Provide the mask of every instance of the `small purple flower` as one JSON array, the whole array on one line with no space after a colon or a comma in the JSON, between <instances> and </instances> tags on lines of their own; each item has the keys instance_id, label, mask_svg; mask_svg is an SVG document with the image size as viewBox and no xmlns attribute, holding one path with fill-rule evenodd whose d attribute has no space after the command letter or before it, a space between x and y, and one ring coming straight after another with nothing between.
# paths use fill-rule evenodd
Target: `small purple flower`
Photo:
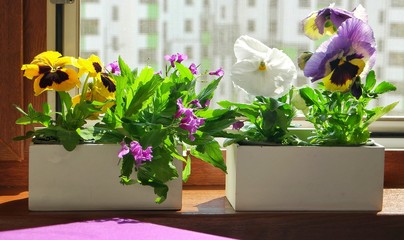
<instances>
[{"instance_id":1,"label":"small purple flower","mask_svg":"<svg viewBox=\"0 0 404 240\"><path fill-rule=\"evenodd\" d=\"M209 107L209 106L211 102L210 98L209 100L208 98L205 102L204 107Z\"/></svg>"},{"instance_id":2,"label":"small purple flower","mask_svg":"<svg viewBox=\"0 0 404 240\"><path fill-rule=\"evenodd\" d=\"M215 71L213 71L209 72L209 75L215 75L220 77L224 75L224 71L222 67L221 67Z\"/></svg>"},{"instance_id":3,"label":"small purple flower","mask_svg":"<svg viewBox=\"0 0 404 240\"><path fill-rule=\"evenodd\" d=\"M244 125L245 124L241 121L238 121L232 124L233 131L234 130L240 130Z\"/></svg>"},{"instance_id":4,"label":"small purple flower","mask_svg":"<svg viewBox=\"0 0 404 240\"><path fill-rule=\"evenodd\" d=\"M189 71L190 69L191 73L195 75L198 74L197 66L193 63L189 66Z\"/></svg>"},{"instance_id":5,"label":"small purple flower","mask_svg":"<svg viewBox=\"0 0 404 240\"><path fill-rule=\"evenodd\" d=\"M107 71L113 74L114 75L120 75L121 73L121 69L120 71L119 65L117 61L113 61L115 62L110 63L105 67Z\"/></svg>"},{"instance_id":6,"label":"small purple flower","mask_svg":"<svg viewBox=\"0 0 404 240\"><path fill-rule=\"evenodd\" d=\"M154 75L160 75L161 77L162 73L162 70L159 71L154 73Z\"/></svg>"},{"instance_id":7,"label":"small purple flower","mask_svg":"<svg viewBox=\"0 0 404 240\"><path fill-rule=\"evenodd\" d=\"M179 117L184 116L181 120L179 126L181 128L188 131L189 133L189 139L194 142L195 138L193 135L197 131L200 126L204 124L205 120L206 119L200 118L199 118L194 114L193 109L184 107L181 99L177 99L177 105L179 109L175 115L175 118L181 118ZM199 103L200 106L200 104L198 100L191 101L195 103L192 104Z\"/></svg>"},{"instance_id":8,"label":"small purple flower","mask_svg":"<svg viewBox=\"0 0 404 240\"><path fill-rule=\"evenodd\" d=\"M177 55L173 54L174 55L169 56L171 55L165 55L165 60L170 61L171 66L174 67L175 67L174 61L175 62L177 58Z\"/></svg>"},{"instance_id":9,"label":"small purple flower","mask_svg":"<svg viewBox=\"0 0 404 240\"><path fill-rule=\"evenodd\" d=\"M198 99L195 99L191 101L190 104L191 104L197 107L198 108L203 108Z\"/></svg>"},{"instance_id":10,"label":"small purple flower","mask_svg":"<svg viewBox=\"0 0 404 240\"><path fill-rule=\"evenodd\" d=\"M183 61L188 59L188 56L185 54L183 54L177 53L177 62L180 63Z\"/></svg>"},{"instance_id":11,"label":"small purple flower","mask_svg":"<svg viewBox=\"0 0 404 240\"><path fill-rule=\"evenodd\" d=\"M130 152L134 158L136 167L138 167L145 161L151 161L153 157L151 154L152 152L152 147L150 146L143 150L141 145L136 141L132 141L129 148L123 140L121 144L122 147L118 154L118 157L121 158Z\"/></svg>"},{"instance_id":12,"label":"small purple flower","mask_svg":"<svg viewBox=\"0 0 404 240\"><path fill-rule=\"evenodd\" d=\"M170 55L166 55L164 56L165 60L170 61L171 66L174 68L175 66L175 62L181 63L183 61L189 58L188 57L186 54L182 54L178 53L176 54Z\"/></svg>"},{"instance_id":13,"label":"small purple flower","mask_svg":"<svg viewBox=\"0 0 404 240\"><path fill-rule=\"evenodd\" d=\"M121 143L121 149L118 153L118 157L121 158L123 158L123 156L129 153L129 149L125 142L123 140Z\"/></svg>"}]
</instances>

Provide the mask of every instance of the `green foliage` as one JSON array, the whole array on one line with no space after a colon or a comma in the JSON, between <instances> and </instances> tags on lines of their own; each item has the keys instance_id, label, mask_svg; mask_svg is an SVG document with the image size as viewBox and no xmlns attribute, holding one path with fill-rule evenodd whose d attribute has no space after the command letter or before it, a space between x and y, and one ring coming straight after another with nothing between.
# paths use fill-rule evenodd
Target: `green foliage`
<instances>
[{"instance_id":1,"label":"green foliage","mask_svg":"<svg viewBox=\"0 0 404 240\"><path fill-rule=\"evenodd\" d=\"M357 100L350 92L343 93L339 92L331 92L324 89L321 84L319 89L313 89L309 87L301 88L299 91L300 95L305 101L308 108L306 114L306 119L314 125L315 133L310 139L310 144L321 145L356 145L365 144L368 140L370 136L369 125L394 108L398 102L395 102L384 107L367 108L370 102L378 98L380 94L396 90L395 86L387 82L382 82L376 85L376 77L373 70L368 75L364 84L361 84L362 94Z\"/></svg>"},{"instance_id":2,"label":"green foliage","mask_svg":"<svg viewBox=\"0 0 404 240\"><path fill-rule=\"evenodd\" d=\"M185 145L189 146L191 154L216 167L226 172L226 168L219 144L214 137L220 137L225 135L224 129L235 122L236 113L231 110L211 110L205 105L212 98L221 78L215 79L199 93L195 92L196 79L189 69L177 61L174 68L170 66L166 69L164 77L158 74L154 74L154 70L150 66L138 71L131 71L120 57L119 64L121 71L121 76L114 76L116 83L116 105L106 112L102 121L91 128L80 130L80 136L87 139L93 139L97 142L124 142L128 147L133 140L145 148L149 146L152 147L153 160L143 162L140 166L136 166L134 157L130 154L125 155L120 162L121 168L121 184L128 184L138 183L142 185L153 187L157 197L155 201L159 204L166 199L168 190L167 182L180 177L172 162L177 159L185 164L182 177L185 182L189 177L191 166L191 157L183 157L179 147ZM182 100L184 107L193 108L195 115L199 118L205 118L205 123L194 133L195 140L190 140L188 131L180 127L181 117L175 117L179 108L177 104L178 99ZM203 107L195 107L190 103L197 99Z\"/></svg>"},{"instance_id":3,"label":"green foliage","mask_svg":"<svg viewBox=\"0 0 404 240\"><path fill-rule=\"evenodd\" d=\"M33 138L33 142L49 142L62 144L66 150L71 151L75 149L77 145L85 141L87 139L81 137L78 132L86 123L86 120L95 113L100 111L100 109L105 103L94 101L83 101L73 106L72 99L68 93L64 92L58 92L62 103L62 111L53 113L48 103L43 103L42 111L35 110L31 103L30 105L29 103L27 112L16 105L16 108L23 116L16 120L16 124L25 125L32 125L37 127L34 130L26 132L24 136L18 136L13 139L16 140L23 140Z\"/></svg>"},{"instance_id":4,"label":"green foliage","mask_svg":"<svg viewBox=\"0 0 404 240\"><path fill-rule=\"evenodd\" d=\"M242 119L245 119L244 126L240 131L234 133L234 135L230 135L231 139L227 141L225 145L229 145L233 143L242 141L257 142L262 142L280 144L291 144L293 140L289 133L288 129L291 125L291 121L295 115L295 111L288 102L289 96L287 95L278 99L270 98L266 98L258 95L255 100L250 104L234 103L227 101L222 101L218 103L221 106L228 109L232 109L240 115Z\"/></svg>"}]
</instances>

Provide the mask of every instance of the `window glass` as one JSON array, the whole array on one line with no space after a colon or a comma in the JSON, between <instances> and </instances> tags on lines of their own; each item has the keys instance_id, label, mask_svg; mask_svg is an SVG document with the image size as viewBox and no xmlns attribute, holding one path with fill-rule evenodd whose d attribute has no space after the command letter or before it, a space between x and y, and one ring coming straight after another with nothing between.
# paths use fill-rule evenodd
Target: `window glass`
<instances>
[{"instance_id":1,"label":"window glass","mask_svg":"<svg viewBox=\"0 0 404 240\"><path fill-rule=\"evenodd\" d=\"M280 48L293 59L297 67L297 56L304 51L314 51L318 45L303 35L300 22L311 12L335 2L336 6L351 10L360 3L366 8L369 15L369 22L375 32L378 46L378 56L375 68L378 79L392 82L398 87L397 91L382 97L377 104L386 104L400 99L399 105L388 115L393 116L404 116L404 17L404 0L377 1L371 0L352 1L340 0L253 0L200 0L196 1L182 0L121 0L117 1L103 0L80 0L80 30L80 56L84 57L94 52L106 63L115 61L119 55L131 66L140 68L147 64L159 71L165 65L164 54L184 53L189 55L188 62L200 65L200 70L215 70L221 66L225 71L225 76L221 82L214 100L247 101L247 96L233 86L230 77L231 68L235 61L233 50L233 43L240 35L247 34L261 41L270 47ZM301 70L295 85L301 86L310 82L304 76Z\"/></svg>"}]
</instances>

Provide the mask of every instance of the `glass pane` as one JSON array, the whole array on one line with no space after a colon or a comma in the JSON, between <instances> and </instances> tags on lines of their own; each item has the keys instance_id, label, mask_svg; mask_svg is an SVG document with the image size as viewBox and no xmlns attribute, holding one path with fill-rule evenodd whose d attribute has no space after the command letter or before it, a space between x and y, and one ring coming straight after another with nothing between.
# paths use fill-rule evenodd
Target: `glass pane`
<instances>
[{"instance_id":1,"label":"glass pane","mask_svg":"<svg viewBox=\"0 0 404 240\"><path fill-rule=\"evenodd\" d=\"M335 2L337 7L351 10L360 3L367 9L370 23L375 32L378 46L378 56L375 68L378 79L392 82L398 87L397 91L381 98L378 104L384 105L400 99L400 103L389 116L404 116L404 17L404 0L379 1L369 0L356 1L338 0L334 1L324 0L210 0L98 0L81 0L80 14L81 20L80 56L85 57L95 53L106 63L116 60L119 55L131 66L140 68L150 64L157 72L165 65L164 54L184 53L189 56L188 63L201 64L201 69L212 70L223 67L226 73L214 100L245 101L246 95L234 88L230 78L230 70L235 61L233 50L233 43L241 35L246 34L258 39L269 46L281 49L295 61L300 53L307 50L314 51L318 43L314 43L302 34L300 21L311 12ZM301 70L295 85L300 86L308 83Z\"/></svg>"}]
</instances>

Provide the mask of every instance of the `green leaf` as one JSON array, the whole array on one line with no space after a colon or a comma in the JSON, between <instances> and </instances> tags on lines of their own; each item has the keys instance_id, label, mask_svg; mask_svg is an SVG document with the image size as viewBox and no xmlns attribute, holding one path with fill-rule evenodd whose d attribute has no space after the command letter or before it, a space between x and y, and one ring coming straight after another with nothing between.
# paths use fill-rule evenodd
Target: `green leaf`
<instances>
[{"instance_id":1,"label":"green leaf","mask_svg":"<svg viewBox=\"0 0 404 240\"><path fill-rule=\"evenodd\" d=\"M203 145L199 145L191 148L191 154L196 157L220 169L224 172L226 173L227 171L226 167L220 146L218 142L214 141L211 141Z\"/></svg>"},{"instance_id":2,"label":"green leaf","mask_svg":"<svg viewBox=\"0 0 404 240\"><path fill-rule=\"evenodd\" d=\"M200 130L206 133L213 134L217 132L219 132L228 127L236 121L236 118L237 114L235 111L224 109L213 109L215 110L210 110L197 112L198 117L204 118L206 119L204 124L200 127Z\"/></svg>"},{"instance_id":3,"label":"green leaf","mask_svg":"<svg viewBox=\"0 0 404 240\"><path fill-rule=\"evenodd\" d=\"M180 63L176 62L175 63L176 69L177 69L182 77L183 78L189 79L187 80L189 81L193 80L194 77L191 71L186 67Z\"/></svg>"},{"instance_id":4,"label":"green leaf","mask_svg":"<svg viewBox=\"0 0 404 240\"><path fill-rule=\"evenodd\" d=\"M138 80L143 83L136 89L131 89L134 91L134 95L130 102L126 103L128 106L124 116L128 117L139 112L142 108L145 102L149 100L155 94L158 87L162 82L162 78L157 74L153 74L153 68L146 68L142 70L141 74Z\"/></svg>"},{"instance_id":5,"label":"green leaf","mask_svg":"<svg viewBox=\"0 0 404 240\"><path fill-rule=\"evenodd\" d=\"M70 109L72 106L72 99L69 93L60 91L57 92L61 100L62 104L64 104L66 108L66 109Z\"/></svg>"},{"instance_id":6,"label":"green leaf","mask_svg":"<svg viewBox=\"0 0 404 240\"><path fill-rule=\"evenodd\" d=\"M305 100L307 106L317 105L318 103L318 97L314 90L313 89L309 87L307 87L299 89L299 93L301 97Z\"/></svg>"},{"instance_id":7,"label":"green leaf","mask_svg":"<svg viewBox=\"0 0 404 240\"><path fill-rule=\"evenodd\" d=\"M60 142L67 151L73 151L80 142L81 138L80 137L76 131L68 130L60 128L58 128L57 131L57 137L60 141Z\"/></svg>"},{"instance_id":8,"label":"green leaf","mask_svg":"<svg viewBox=\"0 0 404 240\"><path fill-rule=\"evenodd\" d=\"M33 137L34 135L35 137L35 132L33 131L27 131L24 136L18 136L13 138L14 141L19 141L28 139Z\"/></svg>"},{"instance_id":9,"label":"green leaf","mask_svg":"<svg viewBox=\"0 0 404 240\"><path fill-rule=\"evenodd\" d=\"M384 81L382 82L376 86L375 90L373 91L377 94L382 94L388 92L397 90L396 89L396 87L392 84L388 82Z\"/></svg>"},{"instance_id":10,"label":"green leaf","mask_svg":"<svg viewBox=\"0 0 404 240\"><path fill-rule=\"evenodd\" d=\"M212 99L214 95L214 92L218 86L222 77L221 77L217 79L216 79L211 82L197 95L197 100L198 98L200 102L203 103L207 100L210 99Z\"/></svg>"},{"instance_id":11,"label":"green leaf","mask_svg":"<svg viewBox=\"0 0 404 240\"><path fill-rule=\"evenodd\" d=\"M132 178L130 177L133 171L134 167L134 162L135 164L134 158L132 154L128 154L124 155L121 161L121 173L120 177L121 179L121 183L123 183L124 184L130 182L127 180Z\"/></svg>"},{"instance_id":12,"label":"green leaf","mask_svg":"<svg viewBox=\"0 0 404 240\"><path fill-rule=\"evenodd\" d=\"M372 123L381 117L385 114L391 111L399 102L398 101L384 107L380 107L373 109L375 110L375 114L363 124L365 125L363 126L367 127Z\"/></svg>"},{"instance_id":13,"label":"green leaf","mask_svg":"<svg viewBox=\"0 0 404 240\"><path fill-rule=\"evenodd\" d=\"M182 177L184 182L188 182L187 181L189 178L191 174L191 158L188 154L186 164L184 170L183 168Z\"/></svg>"},{"instance_id":14,"label":"green leaf","mask_svg":"<svg viewBox=\"0 0 404 240\"><path fill-rule=\"evenodd\" d=\"M369 72L366 78L365 89L365 91L370 92L373 87L374 87L376 83L376 78L375 73L373 70Z\"/></svg>"}]
</instances>

